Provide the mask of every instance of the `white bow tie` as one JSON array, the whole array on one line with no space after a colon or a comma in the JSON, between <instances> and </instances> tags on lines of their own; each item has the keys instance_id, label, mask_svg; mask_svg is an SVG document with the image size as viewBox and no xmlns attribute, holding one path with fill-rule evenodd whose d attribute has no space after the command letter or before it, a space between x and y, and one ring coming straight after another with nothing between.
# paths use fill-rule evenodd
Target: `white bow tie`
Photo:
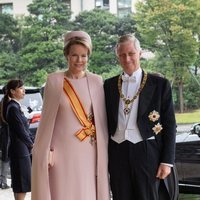
<instances>
[{"instance_id":1,"label":"white bow tie","mask_svg":"<svg viewBox=\"0 0 200 200\"><path fill-rule=\"evenodd\" d=\"M122 76L122 80L125 82L136 82L136 77L134 76L130 76L130 77L123 75Z\"/></svg>"}]
</instances>

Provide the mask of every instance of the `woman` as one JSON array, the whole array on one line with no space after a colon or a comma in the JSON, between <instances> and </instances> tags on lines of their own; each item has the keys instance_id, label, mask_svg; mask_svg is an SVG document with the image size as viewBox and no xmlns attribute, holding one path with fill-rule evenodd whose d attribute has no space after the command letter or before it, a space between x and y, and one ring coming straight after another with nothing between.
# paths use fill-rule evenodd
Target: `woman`
<instances>
[{"instance_id":1,"label":"woman","mask_svg":"<svg viewBox=\"0 0 200 200\"><path fill-rule=\"evenodd\" d=\"M4 104L2 105L7 105L6 118L9 127L10 141L10 149L9 153L10 157L10 164L11 172L12 186L14 194L15 200L24 200L27 192L31 192L31 149L33 145L33 141L31 138L27 119L21 109L20 103L19 101L24 98L25 92L23 81L18 79L16 80L10 80L7 84L7 88L6 93L4 99Z\"/></svg>"},{"instance_id":2,"label":"woman","mask_svg":"<svg viewBox=\"0 0 200 200\"><path fill-rule=\"evenodd\" d=\"M3 101L4 97L3 97L0 103L0 148L2 153L1 160L0 178L0 188L3 189L8 189L9 187L7 183L7 177L9 170L9 154L8 156L9 151L10 139L9 134L8 125L5 119L6 119L6 105L3 105ZM6 92L6 87L4 86L2 89L4 96ZM4 107L5 109L2 108Z\"/></svg>"},{"instance_id":3,"label":"woman","mask_svg":"<svg viewBox=\"0 0 200 200\"><path fill-rule=\"evenodd\" d=\"M32 181L32 200L109 200L109 189L107 163L107 129L104 98L103 85L102 79L98 76L86 71L88 61L92 48L91 38L86 32L80 31L73 31L65 35L64 46L64 54L68 64L68 68L66 72L51 73L48 77L44 93L44 101L42 115L33 150Z\"/></svg>"}]
</instances>

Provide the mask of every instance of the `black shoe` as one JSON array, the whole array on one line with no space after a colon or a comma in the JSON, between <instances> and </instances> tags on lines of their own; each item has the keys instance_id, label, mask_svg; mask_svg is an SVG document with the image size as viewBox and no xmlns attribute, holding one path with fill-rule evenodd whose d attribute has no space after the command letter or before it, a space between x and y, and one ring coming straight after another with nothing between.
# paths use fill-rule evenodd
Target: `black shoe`
<instances>
[{"instance_id":1,"label":"black shoe","mask_svg":"<svg viewBox=\"0 0 200 200\"><path fill-rule=\"evenodd\" d=\"M5 183L1 183L0 187L1 185L1 189L9 189L10 187Z\"/></svg>"}]
</instances>

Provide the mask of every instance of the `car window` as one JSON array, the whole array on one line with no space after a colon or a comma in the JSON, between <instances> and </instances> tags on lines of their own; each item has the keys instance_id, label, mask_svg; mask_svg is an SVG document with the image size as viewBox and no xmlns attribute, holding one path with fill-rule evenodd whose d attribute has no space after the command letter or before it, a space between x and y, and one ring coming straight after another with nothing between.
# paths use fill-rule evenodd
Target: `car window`
<instances>
[{"instance_id":1,"label":"car window","mask_svg":"<svg viewBox=\"0 0 200 200\"><path fill-rule=\"evenodd\" d=\"M27 107L27 108L32 110L33 111L41 111L42 109L42 98L40 93L36 93L30 94L26 93L24 99L19 102L22 104L22 105Z\"/></svg>"}]
</instances>

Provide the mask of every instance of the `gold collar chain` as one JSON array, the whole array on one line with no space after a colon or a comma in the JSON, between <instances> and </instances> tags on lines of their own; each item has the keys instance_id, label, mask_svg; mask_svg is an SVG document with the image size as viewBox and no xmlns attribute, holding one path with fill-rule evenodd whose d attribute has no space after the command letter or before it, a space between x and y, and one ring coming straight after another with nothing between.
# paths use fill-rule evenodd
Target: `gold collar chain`
<instances>
[{"instance_id":1,"label":"gold collar chain","mask_svg":"<svg viewBox=\"0 0 200 200\"><path fill-rule=\"evenodd\" d=\"M118 89L120 96L120 98L124 101L125 105L124 112L125 115L129 114L131 110L132 109L128 108L129 104L133 103L137 97L138 97L145 85L147 80L147 74L148 73L144 72L144 76L141 83L139 88L135 95L134 95L132 99L126 98L124 94L122 92L122 74L119 76L118 81Z\"/></svg>"}]
</instances>

